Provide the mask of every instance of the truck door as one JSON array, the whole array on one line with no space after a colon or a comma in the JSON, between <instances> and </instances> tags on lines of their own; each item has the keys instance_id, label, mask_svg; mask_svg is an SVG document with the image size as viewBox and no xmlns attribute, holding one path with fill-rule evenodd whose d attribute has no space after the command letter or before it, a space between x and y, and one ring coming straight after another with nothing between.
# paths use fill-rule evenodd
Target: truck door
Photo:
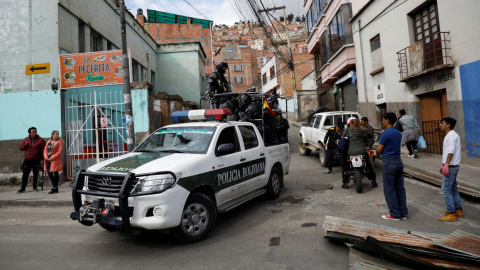
<instances>
[{"instance_id":1,"label":"truck door","mask_svg":"<svg viewBox=\"0 0 480 270\"><path fill-rule=\"evenodd\" d=\"M319 126L315 129L315 138L316 142L319 146L323 144L323 141L326 133L323 129L323 123L324 119L323 119L322 115L317 115L317 117L318 125L316 121L315 124ZM320 140L320 144L319 142Z\"/></svg>"},{"instance_id":2,"label":"truck door","mask_svg":"<svg viewBox=\"0 0 480 270\"><path fill-rule=\"evenodd\" d=\"M240 125L237 127L240 134L240 142L242 149L243 157L247 159L243 162L242 175L247 183L246 187L243 187L244 191L242 194L264 186L267 184L268 180L266 173L267 168L270 168L271 164L267 164L265 151L267 150L259 140L260 135L253 126L247 125ZM263 172L258 170L263 168Z\"/></svg>"},{"instance_id":3,"label":"truck door","mask_svg":"<svg viewBox=\"0 0 480 270\"><path fill-rule=\"evenodd\" d=\"M241 149L237 132L234 126L230 126L221 130L215 145L214 165L216 169L216 176L215 182L217 186L216 189L217 193L216 194L217 206L242 194L240 190L233 190L232 188L237 185L242 183L241 167L246 160ZM234 147L234 152L226 155L218 155L218 147L223 144L232 144Z\"/></svg>"},{"instance_id":4,"label":"truck door","mask_svg":"<svg viewBox=\"0 0 480 270\"><path fill-rule=\"evenodd\" d=\"M312 136L312 130L314 123L316 119L315 117L312 117L307 124L306 128L305 129L305 133L306 139L308 143L311 143L312 141L311 134Z\"/></svg>"}]
</instances>

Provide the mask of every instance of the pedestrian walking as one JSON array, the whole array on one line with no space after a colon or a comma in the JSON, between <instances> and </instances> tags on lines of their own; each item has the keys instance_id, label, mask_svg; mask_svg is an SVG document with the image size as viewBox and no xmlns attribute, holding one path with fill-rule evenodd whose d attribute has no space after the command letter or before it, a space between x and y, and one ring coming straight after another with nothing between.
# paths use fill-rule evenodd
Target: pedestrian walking
<instances>
[{"instance_id":1,"label":"pedestrian walking","mask_svg":"<svg viewBox=\"0 0 480 270\"><path fill-rule=\"evenodd\" d=\"M23 171L21 188L17 192L18 194L26 192L25 191L30 173L33 169L33 191L38 192L37 186L38 174L38 168L43 158L43 150L45 146L45 141L37 134L37 130L34 126L28 129L29 136L25 138L20 145L20 150L25 152L24 155L24 161L21 167L22 171Z\"/></svg>"},{"instance_id":2,"label":"pedestrian walking","mask_svg":"<svg viewBox=\"0 0 480 270\"><path fill-rule=\"evenodd\" d=\"M51 137L44 148L43 155L45 161L44 164L44 171L48 173L52 183L52 190L47 194L53 194L58 192L59 172L63 170L62 156L63 146L63 140L59 136L59 132L55 130L51 133Z\"/></svg>"},{"instance_id":3,"label":"pedestrian walking","mask_svg":"<svg viewBox=\"0 0 480 270\"><path fill-rule=\"evenodd\" d=\"M408 157L418 158L418 151L417 147L418 141L418 130L420 130L420 127L417 121L414 117L410 115L406 115L406 110L402 109L398 112L400 112L399 123L403 130L403 134L401 143L402 147L406 145L409 153Z\"/></svg>"},{"instance_id":4,"label":"pedestrian walking","mask_svg":"<svg viewBox=\"0 0 480 270\"><path fill-rule=\"evenodd\" d=\"M459 169L461 158L461 144L459 135L453 130L457 121L450 117L441 119L440 128L446 135L443 142L443 152L442 161L443 165L440 170L443 176L442 190L445 201L447 205L447 209L444 216L438 219L445 222L456 222L458 217L463 218L463 213L461 199L457 187L457 180L456 180Z\"/></svg>"},{"instance_id":5,"label":"pedestrian walking","mask_svg":"<svg viewBox=\"0 0 480 270\"><path fill-rule=\"evenodd\" d=\"M377 156L382 155L382 170L384 194L390 213L381 217L384 219L398 221L402 219L407 219L408 211L406 204L406 192L404 186L404 178L403 174L404 166L400 156L400 143L402 139L402 134L393 126L397 120L396 114L389 112L383 115L382 124L387 129L383 132L379 141L379 145L376 150Z\"/></svg>"},{"instance_id":6,"label":"pedestrian walking","mask_svg":"<svg viewBox=\"0 0 480 270\"><path fill-rule=\"evenodd\" d=\"M337 160L343 169L343 156L337 152L338 145L337 144L340 139L343 132L344 127L344 123L340 121L335 127L331 127L327 132L324 138L324 146L326 150L326 163L327 169L324 173L329 175L332 171L332 165L335 154Z\"/></svg>"}]
</instances>

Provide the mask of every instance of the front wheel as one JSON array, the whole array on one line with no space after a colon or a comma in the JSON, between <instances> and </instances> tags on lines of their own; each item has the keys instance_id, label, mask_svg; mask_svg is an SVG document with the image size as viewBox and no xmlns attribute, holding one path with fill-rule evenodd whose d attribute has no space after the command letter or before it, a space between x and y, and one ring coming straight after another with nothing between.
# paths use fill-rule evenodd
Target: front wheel
<instances>
[{"instance_id":1,"label":"front wheel","mask_svg":"<svg viewBox=\"0 0 480 270\"><path fill-rule=\"evenodd\" d=\"M326 151L324 147L320 147L319 154L319 160L322 167L326 167L327 166L326 163Z\"/></svg>"},{"instance_id":2,"label":"front wheel","mask_svg":"<svg viewBox=\"0 0 480 270\"><path fill-rule=\"evenodd\" d=\"M362 169L360 168L354 168L355 172L355 179L356 189L357 193L361 193L363 191L362 186L362 180L363 176Z\"/></svg>"},{"instance_id":3,"label":"front wheel","mask_svg":"<svg viewBox=\"0 0 480 270\"><path fill-rule=\"evenodd\" d=\"M173 235L180 243L187 244L194 243L202 240L209 234L215 223L217 215L214 203L209 197L201 193L193 193L188 199L186 203L182 214L181 223L179 226L173 229Z\"/></svg>"},{"instance_id":4,"label":"front wheel","mask_svg":"<svg viewBox=\"0 0 480 270\"><path fill-rule=\"evenodd\" d=\"M267 185L267 195L268 199L273 200L279 197L280 193L281 184L281 180L282 174L281 176L280 171L277 167L273 167L269 178L269 181Z\"/></svg>"},{"instance_id":5,"label":"front wheel","mask_svg":"<svg viewBox=\"0 0 480 270\"><path fill-rule=\"evenodd\" d=\"M310 155L311 151L310 149L306 148L304 144L303 143L302 139L300 138L298 146L299 152L302 156L306 156Z\"/></svg>"}]
</instances>

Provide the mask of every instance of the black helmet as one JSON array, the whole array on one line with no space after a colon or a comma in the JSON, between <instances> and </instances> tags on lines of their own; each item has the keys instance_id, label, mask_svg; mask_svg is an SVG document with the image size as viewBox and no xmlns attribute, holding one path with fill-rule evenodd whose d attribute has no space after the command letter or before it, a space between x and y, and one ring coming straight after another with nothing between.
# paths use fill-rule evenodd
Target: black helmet
<instances>
[{"instance_id":1,"label":"black helmet","mask_svg":"<svg viewBox=\"0 0 480 270\"><path fill-rule=\"evenodd\" d=\"M250 105L250 104L252 101L252 100L251 96L247 94L244 94L240 96L239 101L239 106L242 107Z\"/></svg>"}]
</instances>

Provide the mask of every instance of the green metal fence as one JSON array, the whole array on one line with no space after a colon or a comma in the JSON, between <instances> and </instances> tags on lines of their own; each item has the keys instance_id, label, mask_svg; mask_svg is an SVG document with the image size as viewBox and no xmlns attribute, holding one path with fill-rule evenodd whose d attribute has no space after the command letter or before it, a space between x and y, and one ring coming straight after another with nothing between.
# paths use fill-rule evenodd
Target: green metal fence
<instances>
[{"instance_id":1,"label":"green metal fence","mask_svg":"<svg viewBox=\"0 0 480 270\"><path fill-rule=\"evenodd\" d=\"M151 23L159 23L182 24L187 24L188 18L190 18L192 24L202 25L202 28L210 28L210 23L212 23L212 21L183 16L164 12L161 12L153 10L148 9L147 11L148 21Z\"/></svg>"}]
</instances>

